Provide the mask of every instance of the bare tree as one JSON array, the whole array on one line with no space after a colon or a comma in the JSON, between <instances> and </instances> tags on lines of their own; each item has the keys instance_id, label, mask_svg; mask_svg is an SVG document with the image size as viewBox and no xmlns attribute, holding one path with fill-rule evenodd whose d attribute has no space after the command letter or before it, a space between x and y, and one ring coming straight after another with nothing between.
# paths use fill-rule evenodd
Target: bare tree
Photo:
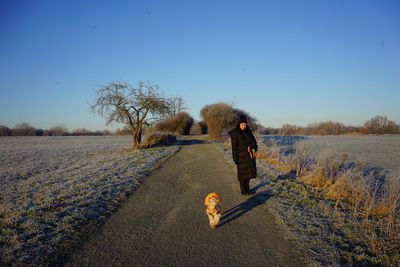
<instances>
[{"instance_id":1,"label":"bare tree","mask_svg":"<svg viewBox=\"0 0 400 267\"><path fill-rule=\"evenodd\" d=\"M102 86L95 91L97 97L95 103L90 107L93 113L107 118L106 124L109 125L113 123L126 123L133 136L133 148L138 150L141 141L144 125L149 126L165 117L170 111L170 105L169 100L162 97L160 89L157 85L150 85L149 83L139 82L136 88L124 83L119 83L113 82L106 85Z\"/></svg>"},{"instance_id":2,"label":"bare tree","mask_svg":"<svg viewBox=\"0 0 400 267\"><path fill-rule=\"evenodd\" d=\"M14 126L13 131L13 135L18 136L32 136L36 133L34 133L35 128L28 124L29 123L24 122L19 124L18 124Z\"/></svg>"},{"instance_id":3,"label":"bare tree","mask_svg":"<svg viewBox=\"0 0 400 267\"><path fill-rule=\"evenodd\" d=\"M184 99L181 97L171 97L173 98L169 98L168 101L170 107L169 114L171 116L173 116L180 112L182 112L186 110L185 103Z\"/></svg>"},{"instance_id":4,"label":"bare tree","mask_svg":"<svg viewBox=\"0 0 400 267\"><path fill-rule=\"evenodd\" d=\"M375 117L365 122L364 126L366 129L366 133L379 134L394 134L399 132L399 128L394 121L388 120L386 116L375 116Z\"/></svg>"}]
</instances>

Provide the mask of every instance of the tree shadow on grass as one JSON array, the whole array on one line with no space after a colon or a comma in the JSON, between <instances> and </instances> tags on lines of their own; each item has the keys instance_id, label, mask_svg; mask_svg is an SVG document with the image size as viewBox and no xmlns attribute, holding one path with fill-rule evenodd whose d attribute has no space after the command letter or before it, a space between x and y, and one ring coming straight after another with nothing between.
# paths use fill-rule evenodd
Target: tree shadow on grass
<instances>
[{"instance_id":1,"label":"tree shadow on grass","mask_svg":"<svg viewBox=\"0 0 400 267\"><path fill-rule=\"evenodd\" d=\"M265 191L260 192L251 197L247 199L243 202L238 205L235 206L222 213L221 223L217 226L219 227L223 226L223 225L232 221L242 216L253 209L254 208L265 203L272 195L271 195L269 190L265 190Z\"/></svg>"}]
</instances>

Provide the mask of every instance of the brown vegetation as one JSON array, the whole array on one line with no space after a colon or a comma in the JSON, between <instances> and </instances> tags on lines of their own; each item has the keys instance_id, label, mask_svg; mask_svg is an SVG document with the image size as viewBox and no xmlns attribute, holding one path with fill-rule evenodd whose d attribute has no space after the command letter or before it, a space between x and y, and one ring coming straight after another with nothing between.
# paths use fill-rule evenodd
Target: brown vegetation
<instances>
[{"instance_id":1,"label":"brown vegetation","mask_svg":"<svg viewBox=\"0 0 400 267\"><path fill-rule=\"evenodd\" d=\"M161 132L165 132L172 133L179 135L188 135L190 134L190 130L192 126L194 121L192 117L186 112L178 112L178 113L159 122L155 125L153 130Z\"/></svg>"},{"instance_id":2,"label":"brown vegetation","mask_svg":"<svg viewBox=\"0 0 400 267\"><path fill-rule=\"evenodd\" d=\"M240 115L245 115L247 118L248 124L253 131L257 130L256 120L252 117L246 112L242 110L233 107L233 106L222 102L204 106L200 112L201 116L207 125L208 136L217 140L222 140L224 135L227 135L228 131L232 130L236 126L238 119Z\"/></svg>"},{"instance_id":3,"label":"brown vegetation","mask_svg":"<svg viewBox=\"0 0 400 267\"><path fill-rule=\"evenodd\" d=\"M259 145L259 159L274 165L276 169L296 173L297 180L323 192L326 198L335 201L334 209L341 210L341 217L336 226L346 232L348 216L352 219L352 231L349 236L367 245L370 252L379 258L378 263L386 265L398 265L400 261L400 248L397 243L400 238L400 170L385 175L383 180L381 175L372 172L366 173L362 168L363 162L354 163L350 162L348 154L338 154L328 149L322 152L314 158L304 145L300 141L295 147L295 152L289 156L280 155L278 147L274 145L270 146ZM349 255L342 255L345 259Z\"/></svg>"},{"instance_id":4,"label":"brown vegetation","mask_svg":"<svg viewBox=\"0 0 400 267\"><path fill-rule=\"evenodd\" d=\"M13 134L13 135L20 136L30 136L35 135L35 128L34 128L27 123L23 122L25 123L21 123L14 126L12 130Z\"/></svg>"},{"instance_id":5,"label":"brown vegetation","mask_svg":"<svg viewBox=\"0 0 400 267\"><path fill-rule=\"evenodd\" d=\"M176 136L168 133L153 133L147 136L145 142L142 143L139 148L149 148L159 146L161 146L173 143L177 141Z\"/></svg>"}]
</instances>

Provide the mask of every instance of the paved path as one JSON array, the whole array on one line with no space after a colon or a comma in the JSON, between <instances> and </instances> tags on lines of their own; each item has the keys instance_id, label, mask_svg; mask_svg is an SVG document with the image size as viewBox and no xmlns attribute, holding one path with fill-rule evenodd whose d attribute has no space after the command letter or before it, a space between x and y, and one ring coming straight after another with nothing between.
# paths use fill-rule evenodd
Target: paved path
<instances>
[{"instance_id":1,"label":"paved path","mask_svg":"<svg viewBox=\"0 0 400 267\"><path fill-rule=\"evenodd\" d=\"M72 255L66 266L300 266L304 265L292 244L282 238L279 229L263 204L268 200L268 194L261 189L252 197L243 197L240 193L235 171L226 162L214 145L206 142L203 137L193 136L183 142L181 150L172 156L150 175L128 201L113 215L109 218L101 229L93 233L85 245ZM204 197L215 190L222 196L222 223L215 231L208 226L208 219L204 211Z\"/></svg>"}]
</instances>

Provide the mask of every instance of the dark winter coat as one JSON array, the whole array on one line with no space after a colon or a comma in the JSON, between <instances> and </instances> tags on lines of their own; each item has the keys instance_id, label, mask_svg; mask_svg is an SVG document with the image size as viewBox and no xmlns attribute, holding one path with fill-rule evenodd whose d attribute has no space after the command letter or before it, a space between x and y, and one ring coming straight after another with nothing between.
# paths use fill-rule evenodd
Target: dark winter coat
<instances>
[{"instance_id":1,"label":"dark winter coat","mask_svg":"<svg viewBox=\"0 0 400 267\"><path fill-rule=\"evenodd\" d=\"M248 150L248 145L257 152L258 146L257 148L257 143L252 132L248 126L245 130L241 130L238 126L236 129L230 132L232 148L232 154L233 160L237 166L237 172L239 181L240 180L256 178L257 174L256 161L254 157L252 159Z\"/></svg>"}]
</instances>

